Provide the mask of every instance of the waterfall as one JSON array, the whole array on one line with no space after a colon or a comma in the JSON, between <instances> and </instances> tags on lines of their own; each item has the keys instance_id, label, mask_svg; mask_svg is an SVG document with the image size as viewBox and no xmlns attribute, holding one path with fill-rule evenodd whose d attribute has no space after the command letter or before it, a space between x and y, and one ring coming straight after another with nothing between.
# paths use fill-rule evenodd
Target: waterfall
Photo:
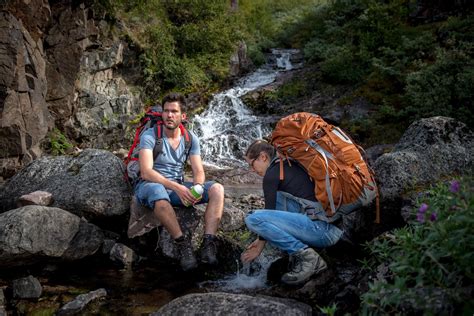
<instances>
[{"instance_id":1,"label":"waterfall","mask_svg":"<svg viewBox=\"0 0 474 316\"><path fill-rule=\"evenodd\" d=\"M283 50L279 49L272 52L276 61L276 65L267 64L247 76L240 79L234 87L213 96L206 110L193 119L194 130L200 139L201 145L201 153L204 163L216 167L226 167L241 166L243 162L243 151L250 145L252 141L268 135L271 131L265 118L254 115L251 111L239 98L250 92L273 82L279 72L291 69L290 56L296 50Z\"/></svg>"}]
</instances>

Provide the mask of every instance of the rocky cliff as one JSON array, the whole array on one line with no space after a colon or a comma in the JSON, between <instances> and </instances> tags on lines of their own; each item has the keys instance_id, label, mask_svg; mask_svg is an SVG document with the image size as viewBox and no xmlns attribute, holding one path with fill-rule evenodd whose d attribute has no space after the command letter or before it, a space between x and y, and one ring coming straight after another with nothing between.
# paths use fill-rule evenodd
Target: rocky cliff
<instances>
[{"instance_id":1,"label":"rocky cliff","mask_svg":"<svg viewBox=\"0 0 474 316\"><path fill-rule=\"evenodd\" d=\"M41 156L50 141L48 134L55 126L69 139L75 141L83 147L116 148L120 146L127 133L127 122L142 109L143 105L134 83L139 78L140 70L137 65L137 53L129 48L129 44L119 38L120 30L114 29L102 16L98 15L91 1L80 2L76 1L12 0L2 4L0 17L0 177L9 177L23 165Z\"/></svg>"}]
</instances>

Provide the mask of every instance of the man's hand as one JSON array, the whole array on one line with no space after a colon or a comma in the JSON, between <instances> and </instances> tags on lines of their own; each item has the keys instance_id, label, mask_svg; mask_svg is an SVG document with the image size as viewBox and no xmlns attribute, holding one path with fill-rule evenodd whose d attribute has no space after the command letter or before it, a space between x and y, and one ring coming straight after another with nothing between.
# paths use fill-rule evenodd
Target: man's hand
<instances>
[{"instance_id":1,"label":"man's hand","mask_svg":"<svg viewBox=\"0 0 474 316\"><path fill-rule=\"evenodd\" d=\"M252 261L259 256L263 249L266 243L266 241L257 239L251 243L242 254L241 256L241 260L243 263L247 263Z\"/></svg>"},{"instance_id":2,"label":"man's hand","mask_svg":"<svg viewBox=\"0 0 474 316\"><path fill-rule=\"evenodd\" d=\"M183 205L193 205L199 201L201 199L196 199L192 194L190 190L186 186L182 185L178 185L174 190L179 197Z\"/></svg>"}]
</instances>

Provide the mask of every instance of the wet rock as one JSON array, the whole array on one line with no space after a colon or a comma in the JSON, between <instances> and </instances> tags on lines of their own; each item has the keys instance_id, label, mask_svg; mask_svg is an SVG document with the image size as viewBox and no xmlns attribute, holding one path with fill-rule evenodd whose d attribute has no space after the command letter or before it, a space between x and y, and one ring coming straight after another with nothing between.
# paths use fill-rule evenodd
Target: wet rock
<instances>
[{"instance_id":1,"label":"wet rock","mask_svg":"<svg viewBox=\"0 0 474 316\"><path fill-rule=\"evenodd\" d=\"M249 57L247 55L247 47L245 42L240 42L236 52L231 56L230 61L230 70L229 75L232 77L238 77L245 73L249 71L253 64Z\"/></svg>"},{"instance_id":2,"label":"wet rock","mask_svg":"<svg viewBox=\"0 0 474 316\"><path fill-rule=\"evenodd\" d=\"M124 178L124 167L122 161L108 151L89 149L83 151L76 157L65 156L55 157L44 157L36 160L23 169L6 183L3 190L0 194L0 206L4 207L3 211L14 208L16 200L23 195L36 190L51 192L54 199L52 206L61 208L79 216L83 216L89 219L123 214L129 210L131 195L131 190Z\"/></svg>"},{"instance_id":3,"label":"wet rock","mask_svg":"<svg viewBox=\"0 0 474 316\"><path fill-rule=\"evenodd\" d=\"M132 266L133 263L137 262L139 258L137 254L131 249L128 247L124 245L119 243L115 243L110 251L109 256L112 261L121 265L124 267L128 267Z\"/></svg>"},{"instance_id":4,"label":"wet rock","mask_svg":"<svg viewBox=\"0 0 474 316\"><path fill-rule=\"evenodd\" d=\"M109 239L104 239L104 241L102 245L102 254L106 255L110 254L111 251L114 246L117 242L115 240Z\"/></svg>"},{"instance_id":5,"label":"wet rock","mask_svg":"<svg viewBox=\"0 0 474 316\"><path fill-rule=\"evenodd\" d=\"M91 302L107 296L107 293L105 289L102 288L97 290L84 294L79 295L72 301L66 304L59 309L55 314L59 316L68 315L74 315L80 312Z\"/></svg>"},{"instance_id":6,"label":"wet rock","mask_svg":"<svg viewBox=\"0 0 474 316\"><path fill-rule=\"evenodd\" d=\"M101 246L103 237L99 228L82 220L77 216L59 208L30 205L0 214L0 257L0 267L7 267L19 266L54 260L76 260L95 253Z\"/></svg>"},{"instance_id":7,"label":"wet rock","mask_svg":"<svg viewBox=\"0 0 474 316\"><path fill-rule=\"evenodd\" d=\"M1 287L0 289L0 316L6 316L6 304L7 302L4 293L4 291Z\"/></svg>"},{"instance_id":8,"label":"wet rock","mask_svg":"<svg viewBox=\"0 0 474 316\"><path fill-rule=\"evenodd\" d=\"M42 191L36 191L22 196L18 199L17 206L20 207L28 205L36 205L47 206L51 204L52 202L52 194L48 192Z\"/></svg>"},{"instance_id":9,"label":"wet rock","mask_svg":"<svg viewBox=\"0 0 474 316\"><path fill-rule=\"evenodd\" d=\"M288 304L287 300L274 299L270 297L254 297L242 294L224 293L217 292L215 293L189 294L174 300L164 306L156 312L150 315L175 315L179 314L188 315L311 315L311 307L307 306L301 308L302 305Z\"/></svg>"},{"instance_id":10,"label":"wet rock","mask_svg":"<svg viewBox=\"0 0 474 316\"><path fill-rule=\"evenodd\" d=\"M30 275L30 276L24 278L13 280L12 286L13 290L13 298L26 299L39 298L42 293L42 287L40 283L37 279Z\"/></svg>"},{"instance_id":11,"label":"wet rock","mask_svg":"<svg viewBox=\"0 0 474 316\"><path fill-rule=\"evenodd\" d=\"M474 134L466 125L451 118L439 116L416 121L409 127L391 153L383 154L376 162L374 168L377 177L382 198L390 200L396 199L407 190L415 186L430 183L441 178L441 176L458 172L464 172L473 166L474 148Z\"/></svg>"}]
</instances>

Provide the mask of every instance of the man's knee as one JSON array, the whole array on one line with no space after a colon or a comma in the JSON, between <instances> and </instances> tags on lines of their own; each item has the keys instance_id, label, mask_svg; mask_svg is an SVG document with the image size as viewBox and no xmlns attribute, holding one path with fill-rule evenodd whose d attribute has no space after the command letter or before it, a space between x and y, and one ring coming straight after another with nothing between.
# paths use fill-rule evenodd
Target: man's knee
<instances>
[{"instance_id":1,"label":"man's knee","mask_svg":"<svg viewBox=\"0 0 474 316\"><path fill-rule=\"evenodd\" d=\"M224 186L219 183L215 183L209 188L209 192L208 192L210 200L212 198L223 198L224 196Z\"/></svg>"},{"instance_id":2,"label":"man's knee","mask_svg":"<svg viewBox=\"0 0 474 316\"><path fill-rule=\"evenodd\" d=\"M154 206L154 210L158 212L162 212L166 210L173 209L169 201L165 199L161 200L159 200L155 201Z\"/></svg>"}]
</instances>

